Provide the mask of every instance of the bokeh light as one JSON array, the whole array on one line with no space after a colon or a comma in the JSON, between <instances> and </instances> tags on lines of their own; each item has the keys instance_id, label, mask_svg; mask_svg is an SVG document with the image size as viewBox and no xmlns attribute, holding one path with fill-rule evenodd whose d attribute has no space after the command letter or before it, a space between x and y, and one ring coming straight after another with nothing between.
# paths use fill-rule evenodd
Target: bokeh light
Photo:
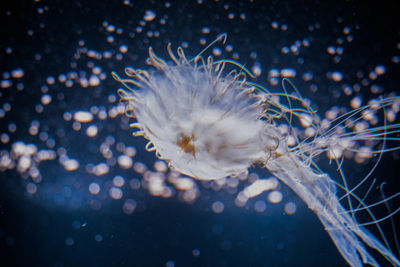
<instances>
[{"instance_id":1,"label":"bokeh light","mask_svg":"<svg viewBox=\"0 0 400 267\"><path fill-rule=\"evenodd\" d=\"M336 118L367 103L376 103L381 95L387 96L399 93L400 41L394 8L388 4L352 1L272 1L268 2L244 1L61 1L23 0L5 3L1 12L2 22L0 52L0 212L0 253L4 262L12 265L67 266L77 265L182 266L303 266L346 265L318 220L292 192L266 171L254 166L248 173L213 181L198 181L169 169L167 164L145 150L146 139L132 136L131 121L125 115L125 107L119 101L117 90L121 85L112 79L111 72L123 73L125 67L144 68L150 45L161 58L167 58L166 46L170 41L174 49L181 45L189 58L198 54L221 33L226 32L228 36L227 44L217 44L203 53L218 59L231 59L240 62L256 76L256 82L275 92L282 92L282 77L290 78L304 97L319 113L322 127L329 128ZM344 156L343 169L352 188L368 173L378 158L371 152L380 144L366 140L357 144L357 152L350 149L354 144L339 139L317 163L337 181L341 183L336 165L328 163ZM384 155L373 176L356 193L370 204L382 200L382 191L388 196L398 192L399 151L391 151ZM387 123L397 123L400 103L394 103L383 114L372 108L365 111L359 121L348 121L346 128L358 131ZM291 147L301 140L315 136L311 118L305 113L289 139ZM395 249L390 219L381 224L391 246ZM373 210L379 219L390 213L383 204ZM280 125L282 133L290 131L288 125ZM369 218L361 214L360 223Z\"/></svg>"}]
</instances>

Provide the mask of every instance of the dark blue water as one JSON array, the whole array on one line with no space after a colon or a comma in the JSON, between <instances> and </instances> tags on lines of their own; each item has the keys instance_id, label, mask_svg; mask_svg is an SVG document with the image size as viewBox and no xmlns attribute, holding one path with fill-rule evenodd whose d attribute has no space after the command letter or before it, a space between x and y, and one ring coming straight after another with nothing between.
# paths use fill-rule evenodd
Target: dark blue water
<instances>
[{"instance_id":1,"label":"dark blue water","mask_svg":"<svg viewBox=\"0 0 400 267\"><path fill-rule=\"evenodd\" d=\"M236 191L214 190L196 181L200 195L193 204L182 201L182 192L175 191L171 198L153 197L146 188L134 189L128 185L132 179L143 180L142 175L131 168L123 169L114 162L119 154L117 143L135 147L137 152L132 161L145 163L151 170L155 159L154 154L144 151L145 139L131 136L127 118L122 114L102 120L97 118L90 123L81 123L81 130L74 130L73 120L67 121L64 114L99 107L109 112L118 102L116 91L120 86L109 74L113 71L122 74L125 67L146 68L145 60L150 45L161 58L169 58L165 47L170 41L174 48L183 45L188 56L195 55L220 34L226 32L233 51L226 51L221 44L216 45L222 52L221 58L234 59L249 68L259 64L263 72L255 81L274 91L281 90L280 77L275 85L268 77L269 70L289 68L297 73L291 79L303 96L309 99L322 116L331 106L346 107L353 96L360 95L364 101L379 96L370 90L375 84L381 93L399 92L399 30L396 10L392 5L369 1L148 1L9 1L1 4L0 45L0 81L0 107L5 113L0 119L1 141L1 155L9 154L16 141L34 145L39 149L53 149L57 154L56 159L37 163L41 178L34 178L25 171L19 172L15 166L0 171L0 266L325 266L346 266L344 261L315 215L283 184L277 189L284 194L282 202L273 204L266 201L268 192L250 200L244 208L235 206ZM380 200L379 185L386 180L385 194L390 195L400 190L395 180L399 177L399 153L385 154L380 166L359 193L362 197L375 177L377 181L369 197L368 204ZM351 159L343 165L352 186L371 169L372 164L356 164ZM126 183L121 187L122 199L112 199L108 191L113 185L113 178L118 175L124 177ZM93 86L86 86L77 80L90 79L94 66L100 67L105 79ZM79 161L79 168L69 172L59 163L62 153L64 148L69 158ZM111 147L113 155L109 161L101 154L101 144L110 136L115 140ZM103 175L93 175L87 168L102 162L109 164L109 170ZM369 74L378 65L384 65L387 72L376 79L369 78ZM128 198L136 204L133 214L127 215L122 207ZM390 221L382 225L391 245L395 249ZM215 214L210 207L216 200L224 203L224 213ZM296 203L297 211L292 215L285 214L284 206L290 202ZM98 183L102 189L98 196L87 191L90 183ZM85 132L89 125L96 125L99 133L90 139ZM253 207L257 200L265 201L267 209L257 213ZM344 75L340 82L333 81L328 75L336 71ZM321 162L334 178L338 177L334 166ZM379 219L387 214L387 209L382 206L374 211ZM330 46L343 48L343 53L330 54L326 51ZM253 169L262 179L270 176L265 170ZM302 43L296 53L289 50L296 41ZM147 10L156 14L153 20L143 18ZM59 75L64 75L73 83L68 87ZM40 124L37 135L32 133L36 120ZM43 95L51 95L51 103L44 104ZM347 96L343 89L347 85L354 91ZM23 69L23 77L11 72L17 69ZM309 72L313 78L309 81L302 77ZM87 51L94 51L102 57L94 57ZM127 53L121 52L121 46L128 46ZM392 211L399 206L393 200ZM205 55L213 54L212 47ZM248 184L239 184L240 190ZM343 33L347 26L350 33ZM33 185L34 193L28 191ZM9 86L3 81L12 81Z\"/></svg>"}]
</instances>

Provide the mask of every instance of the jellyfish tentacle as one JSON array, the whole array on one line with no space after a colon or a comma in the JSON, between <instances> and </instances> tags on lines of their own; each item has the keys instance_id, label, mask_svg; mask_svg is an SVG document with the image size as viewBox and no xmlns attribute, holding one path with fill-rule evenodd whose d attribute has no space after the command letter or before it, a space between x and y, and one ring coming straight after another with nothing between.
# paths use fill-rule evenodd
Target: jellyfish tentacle
<instances>
[{"instance_id":1,"label":"jellyfish tentacle","mask_svg":"<svg viewBox=\"0 0 400 267\"><path fill-rule=\"evenodd\" d=\"M353 266L362 266L362 263L369 264L373 266L380 266L375 260L366 250L363 245L359 242L359 238L367 245L377 250L394 265L400 265L399 260L370 233L353 219L340 204L336 196L336 187L329 177L325 175L316 174L312 171L302 162L295 156L291 154L283 154L284 156L274 158L269 160L266 165L267 169L299 195L303 199L310 209L314 211L327 230L339 251L349 264ZM360 262L359 254L362 257Z\"/></svg>"}]
</instances>

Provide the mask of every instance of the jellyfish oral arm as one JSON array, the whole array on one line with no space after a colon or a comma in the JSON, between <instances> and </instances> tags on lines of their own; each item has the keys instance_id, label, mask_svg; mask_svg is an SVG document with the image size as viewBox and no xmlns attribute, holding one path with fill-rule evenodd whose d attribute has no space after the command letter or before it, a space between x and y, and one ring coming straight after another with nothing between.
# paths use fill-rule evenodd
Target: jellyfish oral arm
<instances>
[{"instance_id":1,"label":"jellyfish oral arm","mask_svg":"<svg viewBox=\"0 0 400 267\"><path fill-rule=\"evenodd\" d=\"M293 190L319 218L339 251L346 261L352 266L362 266L362 263L374 266L380 266L375 260L367 251L363 245L362 242L381 253L386 259L396 266L400 265L399 260L370 233L364 227L359 227L357 223L346 211L339 201L336 194L336 186L327 174L317 174L296 155L290 153L286 153L270 159L265 166L270 172ZM361 263L359 255L361 256L362 261Z\"/></svg>"}]
</instances>

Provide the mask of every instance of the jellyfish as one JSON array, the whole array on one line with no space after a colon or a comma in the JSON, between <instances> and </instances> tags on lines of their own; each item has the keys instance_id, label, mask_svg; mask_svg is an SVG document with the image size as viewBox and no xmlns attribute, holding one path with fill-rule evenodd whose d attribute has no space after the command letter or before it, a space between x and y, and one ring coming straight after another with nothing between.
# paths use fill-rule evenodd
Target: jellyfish
<instances>
[{"instance_id":1,"label":"jellyfish","mask_svg":"<svg viewBox=\"0 0 400 267\"><path fill-rule=\"evenodd\" d=\"M338 131L348 119L359 120L362 112L371 108L370 104L354 110L336 119L330 128L322 127L314 110L304 102L300 94L279 93L273 93L258 84L248 81L247 76L253 76L245 67L232 60L215 60L211 57L205 58L201 55L211 45L218 41L225 41L227 35L223 34L190 61L185 55L183 49L179 47L176 55L168 43L167 50L174 65L169 64L154 53L153 49L149 47L149 57L147 63L156 70L147 70L126 68L125 72L128 78L122 78L113 72L113 77L124 85L125 89L118 90L121 100L125 105L127 115L137 120L129 126L138 129L132 134L148 139L146 150L155 152L157 157L166 161L173 170L200 180L212 180L246 173L252 165L257 164L263 167L295 192L318 217L344 259L352 266L361 266L365 264L380 266L367 250L366 246L376 250L392 264L399 267L400 262L388 247L384 245L371 233L356 220L350 203L350 211L343 207L337 195L337 186L346 191L344 198L352 197L360 202L360 209L370 210L347 186L343 172L344 185L338 184L319 168L313 158L325 151L329 151L340 167L341 150L337 149L339 140L351 148L357 140L399 140L389 135L399 133L400 124L394 124L352 132ZM297 146L289 146L288 141L289 135L282 132L278 124L283 120L291 124L295 118L302 119L308 118L310 124L317 130L313 138L299 140ZM374 109L384 109L400 101L399 97L394 96L380 99ZM282 104L276 96L285 96L288 104ZM291 105L295 102L299 102L307 108L296 108ZM374 153L380 154L391 149L383 147ZM233 70L226 72L227 66L234 66ZM287 85L292 83L288 80L283 80ZM379 223L371 213L372 220Z\"/></svg>"}]
</instances>

